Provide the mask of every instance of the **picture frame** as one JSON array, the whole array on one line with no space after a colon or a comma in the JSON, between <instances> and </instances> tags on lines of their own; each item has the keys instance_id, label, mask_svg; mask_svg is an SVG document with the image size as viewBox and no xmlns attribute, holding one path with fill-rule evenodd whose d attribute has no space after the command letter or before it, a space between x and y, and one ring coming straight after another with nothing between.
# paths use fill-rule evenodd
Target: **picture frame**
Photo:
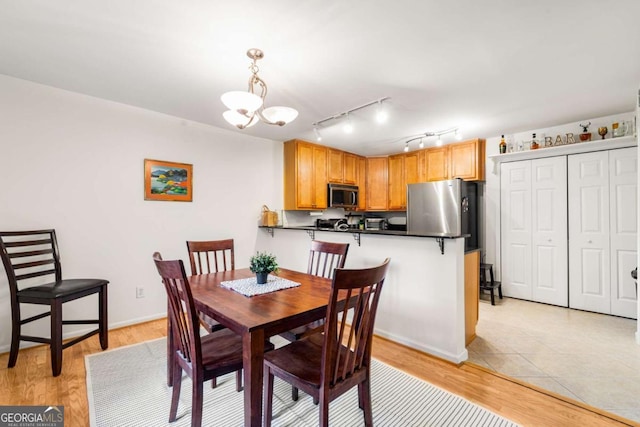
<instances>
[{"instance_id":1,"label":"picture frame","mask_svg":"<svg viewBox=\"0 0 640 427\"><path fill-rule=\"evenodd\" d=\"M193 165L191 164L149 159L144 159L144 199L154 201L171 201L192 202L193 196Z\"/></svg>"}]
</instances>

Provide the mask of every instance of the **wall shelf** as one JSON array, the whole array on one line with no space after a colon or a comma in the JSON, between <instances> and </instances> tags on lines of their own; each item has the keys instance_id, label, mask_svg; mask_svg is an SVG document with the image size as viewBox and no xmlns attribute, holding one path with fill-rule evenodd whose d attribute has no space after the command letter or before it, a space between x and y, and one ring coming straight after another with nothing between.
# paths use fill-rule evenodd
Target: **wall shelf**
<instances>
[{"instance_id":1,"label":"wall shelf","mask_svg":"<svg viewBox=\"0 0 640 427\"><path fill-rule=\"evenodd\" d=\"M558 156L597 151L607 150L637 146L637 138L633 136L627 136L623 137L611 138L603 140L595 140L587 142L579 142L534 150L530 150L501 154L488 155L488 158L494 161L494 166L506 162Z\"/></svg>"}]
</instances>

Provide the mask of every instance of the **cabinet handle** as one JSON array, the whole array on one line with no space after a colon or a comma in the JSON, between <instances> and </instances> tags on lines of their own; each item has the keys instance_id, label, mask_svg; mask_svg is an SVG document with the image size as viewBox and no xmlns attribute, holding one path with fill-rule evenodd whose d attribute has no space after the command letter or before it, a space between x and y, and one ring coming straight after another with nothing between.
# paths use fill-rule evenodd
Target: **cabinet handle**
<instances>
[{"instance_id":1,"label":"cabinet handle","mask_svg":"<svg viewBox=\"0 0 640 427\"><path fill-rule=\"evenodd\" d=\"M591 244L592 242L592 240L589 240L588 243Z\"/></svg>"},{"instance_id":2,"label":"cabinet handle","mask_svg":"<svg viewBox=\"0 0 640 427\"><path fill-rule=\"evenodd\" d=\"M548 239L548 242L552 242L552 239Z\"/></svg>"}]
</instances>

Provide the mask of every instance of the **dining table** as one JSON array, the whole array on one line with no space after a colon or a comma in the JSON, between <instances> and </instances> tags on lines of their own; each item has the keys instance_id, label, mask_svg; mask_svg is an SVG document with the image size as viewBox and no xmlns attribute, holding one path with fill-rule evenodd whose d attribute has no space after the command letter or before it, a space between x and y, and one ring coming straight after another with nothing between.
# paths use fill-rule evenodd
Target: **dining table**
<instances>
[{"instance_id":1,"label":"dining table","mask_svg":"<svg viewBox=\"0 0 640 427\"><path fill-rule=\"evenodd\" d=\"M242 336L243 350L244 405L244 426L260 426L262 422L263 370L264 341L270 337L325 317L331 289L331 280L301 272L280 268L276 276L301 284L298 286L248 297L224 286L220 283L256 277L248 268L244 268L213 273L189 276L189 281L196 309L216 320L227 328Z\"/></svg>"}]
</instances>

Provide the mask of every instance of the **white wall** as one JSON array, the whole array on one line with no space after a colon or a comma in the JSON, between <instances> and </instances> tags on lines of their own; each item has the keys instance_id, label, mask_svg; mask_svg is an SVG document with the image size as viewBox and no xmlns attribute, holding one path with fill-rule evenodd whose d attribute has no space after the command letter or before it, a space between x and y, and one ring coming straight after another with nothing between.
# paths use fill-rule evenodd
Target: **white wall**
<instances>
[{"instance_id":1,"label":"white wall","mask_svg":"<svg viewBox=\"0 0 640 427\"><path fill-rule=\"evenodd\" d=\"M2 176L0 195L0 230L56 228L64 277L101 277L109 280L109 325L114 327L163 316L166 311L164 290L151 260L153 251L160 251L165 259L187 259L185 240L235 238L237 267L245 267L256 246L257 222L263 203L277 210L282 206L282 144L137 108L32 83L0 75L0 169ZM145 158L194 164L193 203L144 201L143 162ZM0 352L8 351L11 327L9 294L5 276L3 271L0 275ZM65 318L90 318L97 312L96 296L88 303L86 299L65 304ZM24 327L26 333L48 328L48 318ZM141 299L135 297L135 286L144 286L146 297ZM69 325L65 330L66 335L76 335L78 330Z\"/></svg>"}]
</instances>

